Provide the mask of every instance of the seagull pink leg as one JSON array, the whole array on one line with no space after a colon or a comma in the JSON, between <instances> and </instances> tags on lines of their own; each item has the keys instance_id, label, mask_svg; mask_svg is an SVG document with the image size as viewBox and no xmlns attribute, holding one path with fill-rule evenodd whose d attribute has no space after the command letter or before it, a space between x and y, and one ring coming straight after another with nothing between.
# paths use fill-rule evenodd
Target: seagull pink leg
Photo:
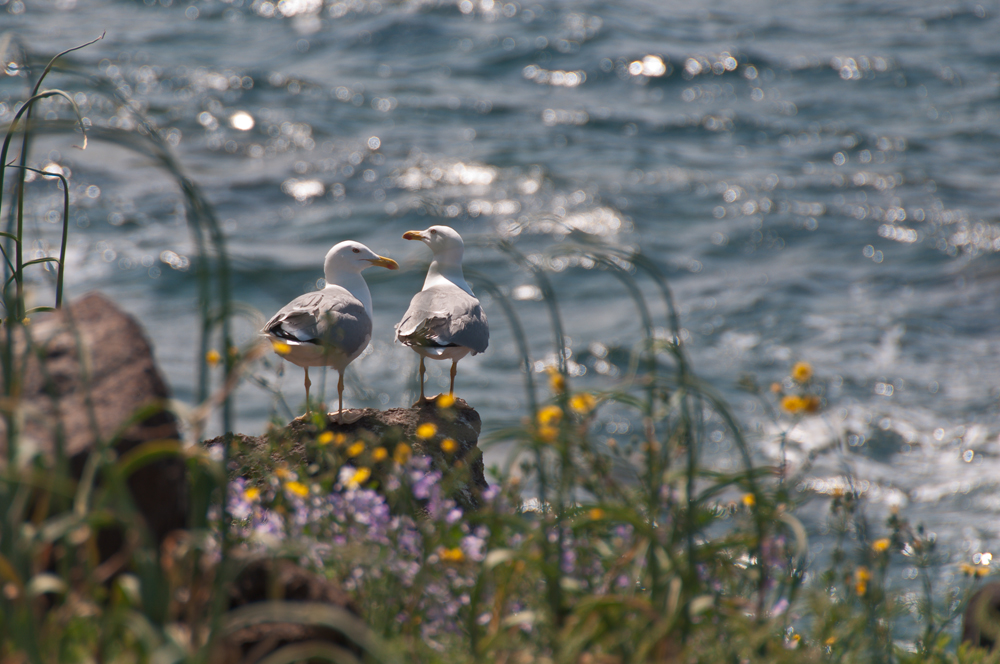
<instances>
[{"instance_id":1,"label":"seagull pink leg","mask_svg":"<svg viewBox=\"0 0 1000 664\"><path fill-rule=\"evenodd\" d=\"M423 354L420 357L419 372L420 392L420 396L419 403L425 402L424 389L425 367Z\"/></svg>"},{"instance_id":2,"label":"seagull pink leg","mask_svg":"<svg viewBox=\"0 0 1000 664\"><path fill-rule=\"evenodd\" d=\"M450 375L451 380L450 383L450 396L454 396L454 385L455 379L457 372L457 360L453 360Z\"/></svg>"},{"instance_id":3,"label":"seagull pink leg","mask_svg":"<svg viewBox=\"0 0 1000 664\"><path fill-rule=\"evenodd\" d=\"M305 373L305 377L304 382L306 394L306 414L310 413L310 398L309 398L311 383L309 376L308 367L304 367Z\"/></svg>"},{"instance_id":4,"label":"seagull pink leg","mask_svg":"<svg viewBox=\"0 0 1000 664\"><path fill-rule=\"evenodd\" d=\"M339 373L338 386L338 396L339 402L338 419L338 423L343 426L343 397L344 381L342 372L338 372Z\"/></svg>"}]
</instances>

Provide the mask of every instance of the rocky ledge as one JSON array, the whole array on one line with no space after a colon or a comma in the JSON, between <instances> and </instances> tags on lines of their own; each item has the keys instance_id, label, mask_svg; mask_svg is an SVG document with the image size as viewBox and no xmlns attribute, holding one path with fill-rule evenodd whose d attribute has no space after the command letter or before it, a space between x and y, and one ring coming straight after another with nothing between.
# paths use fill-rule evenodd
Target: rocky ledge
<instances>
[{"instance_id":1,"label":"rocky ledge","mask_svg":"<svg viewBox=\"0 0 1000 664\"><path fill-rule=\"evenodd\" d=\"M230 437L230 462L228 471L231 477L240 476L250 479L263 478L282 464L306 466L317 462L317 450L330 449L342 462L365 461L365 455L349 455L357 459L348 459L346 452L356 442L362 442L367 453L380 447L391 455L402 443L409 454L426 458L448 478L453 498L464 508L475 508L479 503L479 493L488 487L484 472L483 457L477 445L482 423L479 414L462 399L439 396L408 408L391 408L384 411L370 408L345 410L345 424L340 424L336 413L318 414L297 418L287 425L258 436L236 434ZM210 447L224 444L228 436L221 436L203 443Z\"/></svg>"}]
</instances>

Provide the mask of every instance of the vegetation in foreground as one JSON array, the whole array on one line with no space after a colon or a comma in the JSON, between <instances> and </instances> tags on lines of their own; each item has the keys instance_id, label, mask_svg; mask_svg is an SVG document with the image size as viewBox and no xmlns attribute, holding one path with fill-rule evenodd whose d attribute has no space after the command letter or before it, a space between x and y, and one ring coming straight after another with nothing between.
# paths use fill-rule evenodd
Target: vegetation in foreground
<instances>
[{"instance_id":1,"label":"vegetation in foreground","mask_svg":"<svg viewBox=\"0 0 1000 664\"><path fill-rule=\"evenodd\" d=\"M213 453L197 444L141 450L125 464L108 452L115 441L100 441L85 479L74 480L63 463L19 453L18 423L26 407L16 389L23 358L14 339L31 332L26 323L23 209L30 137L46 127L29 121L32 106L64 98L58 112L74 104L68 94L40 89L50 62L5 135L3 172L13 172L14 189L0 188L8 212L2 353L8 457L0 484L0 662L209 662L214 642L238 624L226 612L225 589L250 552L296 560L339 582L358 606L370 632L347 634L365 649L364 661L410 662L999 662L1000 655L953 644L950 635L966 594L989 565L967 566L968 588L936 593L932 581L940 560L933 539L894 514L882 529L867 525L853 486L832 497L827 523L838 543L825 563L809 559L806 531L795 515L800 497L784 467L757 466L738 422L714 391L695 376L684 352L669 289L660 271L640 255L594 244L555 245L550 255L581 258L622 282L643 322L643 336L632 349L616 349L607 356L623 377L600 392L573 389L556 298L545 272L507 243L496 246L532 273L550 309L554 348L541 401L515 310L495 286L484 283L506 314L525 366L527 419L491 437L508 449L508 463L493 469L493 485L476 509L462 508L450 498L459 476L414 454L404 442L341 437L317 420L303 455L290 455L277 427L269 448L252 459L230 444ZM204 401L213 357L221 361L222 405L252 353L232 346L225 251L211 208L173 159L155 127L139 122L145 133L119 140L160 157L185 191L190 223L201 248ZM192 527L158 546L139 536L114 574L97 556L97 535L108 526L143 533L123 483L129 470L166 452L186 459L192 490ZM828 405L809 365L799 363L773 395L759 394L786 425ZM889 562L902 555L918 570L916 600L887 585ZM666 334L658 333L639 279L649 279L667 311ZM714 468L703 455L708 442L728 441L734 451L735 468ZM457 449L432 426L417 432L447 460ZM603 432L609 413L639 424L610 437ZM353 654L333 648L310 655L329 661L361 661ZM9 145L21 135L20 165L8 160ZM63 254L35 263L53 266L61 284ZM267 662L298 661L297 653L277 651Z\"/></svg>"}]
</instances>

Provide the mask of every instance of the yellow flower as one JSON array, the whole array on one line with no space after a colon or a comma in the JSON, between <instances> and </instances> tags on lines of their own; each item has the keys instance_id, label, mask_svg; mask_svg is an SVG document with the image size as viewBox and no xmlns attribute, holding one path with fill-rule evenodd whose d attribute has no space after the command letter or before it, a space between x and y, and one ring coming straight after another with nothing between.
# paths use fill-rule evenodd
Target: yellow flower
<instances>
[{"instance_id":1,"label":"yellow flower","mask_svg":"<svg viewBox=\"0 0 1000 664\"><path fill-rule=\"evenodd\" d=\"M858 596L865 596L867 589L867 583L871 580L872 576L870 570L864 566L859 566L855 572L855 591Z\"/></svg>"},{"instance_id":2,"label":"yellow flower","mask_svg":"<svg viewBox=\"0 0 1000 664\"><path fill-rule=\"evenodd\" d=\"M549 379L550 388L555 394L560 394L566 391L566 380L564 375L555 366L551 366L546 369Z\"/></svg>"},{"instance_id":3,"label":"yellow flower","mask_svg":"<svg viewBox=\"0 0 1000 664\"><path fill-rule=\"evenodd\" d=\"M371 477L371 470L365 467L361 467L356 470L348 480L347 483L348 488L358 488Z\"/></svg>"},{"instance_id":4,"label":"yellow flower","mask_svg":"<svg viewBox=\"0 0 1000 664\"><path fill-rule=\"evenodd\" d=\"M455 401L455 396L448 394L449 395L441 394L436 401L436 405L440 408L449 408L454 405Z\"/></svg>"},{"instance_id":5,"label":"yellow flower","mask_svg":"<svg viewBox=\"0 0 1000 664\"><path fill-rule=\"evenodd\" d=\"M549 405L538 411L537 418L538 424L544 427L551 426L560 422L564 413L557 405Z\"/></svg>"},{"instance_id":6,"label":"yellow flower","mask_svg":"<svg viewBox=\"0 0 1000 664\"><path fill-rule=\"evenodd\" d=\"M591 412L596 407L596 399L591 393L578 393L571 398L570 403L571 409L578 414L585 415Z\"/></svg>"},{"instance_id":7,"label":"yellow flower","mask_svg":"<svg viewBox=\"0 0 1000 664\"><path fill-rule=\"evenodd\" d=\"M963 563L959 566L962 573L967 576L980 577L987 575L990 571L988 566L974 565L967 563Z\"/></svg>"},{"instance_id":8,"label":"yellow flower","mask_svg":"<svg viewBox=\"0 0 1000 664\"><path fill-rule=\"evenodd\" d=\"M600 520L604 518L605 514L604 510L596 507L589 510L588 515L591 520Z\"/></svg>"},{"instance_id":9,"label":"yellow flower","mask_svg":"<svg viewBox=\"0 0 1000 664\"><path fill-rule=\"evenodd\" d=\"M280 467L275 470L275 475L280 479L288 479L292 477L292 473L288 469L284 467Z\"/></svg>"},{"instance_id":10,"label":"yellow flower","mask_svg":"<svg viewBox=\"0 0 1000 664\"><path fill-rule=\"evenodd\" d=\"M251 502L256 501L260 496L261 492L259 488L255 487L251 487L244 490L243 496L246 501Z\"/></svg>"},{"instance_id":11,"label":"yellow flower","mask_svg":"<svg viewBox=\"0 0 1000 664\"><path fill-rule=\"evenodd\" d=\"M362 453L365 449L365 445L363 441L358 441L348 447L346 451L346 455L350 458L356 457Z\"/></svg>"},{"instance_id":12,"label":"yellow flower","mask_svg":"<svg viewBox=\"0 0 1000 664\"><path fill-rule=\"evenodd\" d=\"M317 436L317 444L322 445L327 445L334 441L334 433L330 431L326 431Z\"/></svg>"},{"instance_id":13,"label":"yellow flower","mask_svg":"<svg viewBox=\"0 0 1000 664\"><path fill-rule=\"evenodd\" d=\"M372 451L372 459L375 464L384 460L388 457L388 451L383 447L379 447Z\"/></svg>"},{"instance_id":14,"label":"yellow flower","mask_svg":"<svg viewBox=\"0 0 1000 664\"><path fill-rule=\"evenodd\" d=\"M792 414L800 413L806 409L807 405L806 400L799 396L795 395L786 395L781 402L781 407L788 412Z\"/></svg>"},{"instance_id":15,"label":"yellow flower","mask_svg":"<svg viewBox=\"0 0 1000 664\"><path fill-rule=\"evenodd\" d=\"M558 437L559 432L558 428L551 426L541 426L538 430L538 435L541 440L548 443L554 442Z\"/></svg>"},{"instance_id":16,"label":"yellow flower","mask_svg":"<svg viewBox=\"0 0 1000 664\"><path fill-rule=\"evenodd\" d=\"M207 351L205 358L207 364L212 367L216 367L219 363L221 359L220 353L217 350L214 349Z\"/></svg>"},{"instance_id":17,"label":"yellow flower","mask_svg":"<svg viewBox=\"0 0 1000 664\"><path fill-rule=\"evenodd\" d=\"M425 422L417 427L416 433L417 437L425 440L433 437L437 432L437 427L433 423Z\"/></svg>"},{"instance_id":18,"label":"yellow flower","mask_svg":"<svg viewBox=\"0 0 1000 664\"><path fill-rule=\"evenodd\" d=\"M462 563L465 558L464 552L459 548L442 548L438 552L440 559L444 562Z\"/></svg>"},{"instance_id":19,"label":"yellow flower","mask_svg":"<svg viewBox=\"0 0 1000 664\"><path fill-rule=\"evenodd\" d=\"M813 370L811 366L808 362L798 362L792 367L791 374L792 379L799 383L805 383L809 381L813 374Z\"/></svg>"},{"instance_id":20,"label":"yellow flower","mask_svg":"<svg viewBox=\"0 0 1000 664\"><path fill-rule=\"evenodd\" d=\"M882 538L872 542L872 548L874 552L879 553L886 552L889 548L891 543L889 538Z\"/></svg>"},{"instance_id":21,"label":"yellow flower","mask_svg":"<svg viewBox=\"0 0 1000 664\"><path fill-rule=\"evenodd\" d=\"M454 453L458 448L458 443L454 440L450 438L445 438L441 443L441 448L445 453L450 454Z\"/></svg>"},{"instance_id":22,"label":"yellow flower","mask_svg":"<svg viewBox=\"0 0 1000 664\"><path fill-rule=\"evenodd\" d=\"M824 644L827 646L832 646L836 641L836 637L834 636L830 636L825 640Z\"/></svg>"},{"instance_id":23,"label":"yellow flower","mask_svg":"<svg viewBox=\"0 0 1000 664\"><path fill-rule=\"evenodd\" d=\"M309 490L307 486L297 481L290 481L285 483L285 488L292 493L304 498L309 495Z\"/></svg>"},{"instance_id":24,"label":"yellow flower","mask_svg":"<svg viewBox=\"0 0 1000 664\"><path fill-rule=\"evenodd\" d=\"M411 448L408 444L400 442L395 448L393 456L395 462L401 465L405 464L410 459L412 452Z\"/></svg>"},{"instance_id":25,"label":"yellow flower","mask_svg":"<svg viewBox=\"0 0 1000 664\"><path fill-rule=\"evenodd\" d=\"M782 388L781 384L777 382L773 382L770 386L770 391L773 393L777 394L781 392Z\"/></svg>"},{"instance_id":26,"label":"yellow flower","mask_svg":"<svg viewBox=\"0 0 1000 664\"><path fill-rule=\"evenodd\" d=\"M756 496L752 493L747 493L742 497L742 501L745 506L750 507L755 506L756 502Z\"/></svg>"},{"instance_id":27,"label":"yellow flower","mask_svg":"<svg viewBox=\"0 0 1000 664\"><path fill-rule=\"evenodd\" d=\"M274 351L278 354L283 356L288 354L291 350L290 345L284 342L276 341L272 341L272 347Z\"/></svg>"}]
</instances>

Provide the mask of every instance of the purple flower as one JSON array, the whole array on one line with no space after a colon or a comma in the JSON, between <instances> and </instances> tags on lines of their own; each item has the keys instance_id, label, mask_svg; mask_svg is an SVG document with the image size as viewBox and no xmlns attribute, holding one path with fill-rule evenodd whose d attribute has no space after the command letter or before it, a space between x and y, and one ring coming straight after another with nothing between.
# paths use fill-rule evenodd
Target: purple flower
<instances>
[{"instance_id":1,"label":"purple flower","mask_svg":"<svg viewBox=\"0 0 1000 664\"><path fill-rule=\"evenodd\" d=\"M396 540L396 549L399 554L416 558L421 556L423 550L422 541L422 536L411 520L406 519L406 521L399 529L399 533Z\"/></svg>"},{"instance_id":2,"label":"purple flower","mask_svg":"<svg viewBox=\"0 0 1000 664\"><path fill-rule=\"evenodd\" d=\"M500 489L499 485L491 485L482 492L482 498L485 503L492 503L496 497L500 494Z\"/></svg>"},{"instance_id":3,"label":"purple flower","mask_svg":"<svg viewBox=\"0 0 1000 664\"><path fill-rule=\"evenodd\" d=\"M264 536L279 537L283 535L284 527L283 521L281 516L268 510L260 510L255 513L252 523L251 531L254 536Z\"/></svg>"},{"instance_id":4,"label":"purple flower","mask_svg":"<svg viewBox=\"0 0 1000 664\"><path fill-rule=\"evenodd\" d=\"M485 559L486 551L486 542L481 538L474 535L469 535L461 539L460 547L467 558L476 562L480 562Z\"/></svg>"},{"instance_id":5,"label":"purple flower","mask_svg":"<svg viewBox=\"0 0 1000 664\"><path fill-rule=\"evenodd\" d=\"M411 473L412 487L412 493L417 499L426 500L431 498L431 494L433 489L437 488L437 484L441 477L440 473L436 471L427 472L416 470Z\"/></svg>"},{"instance_id":6,"label":"purple flower","mask_svg":"<svg viewBox=\"0 0 1000 664\"><path fill-rule=\"evenodd\" d=\"M240 521L247 519L250 515L253 507L252 503L245 498L246 481L242 478L238 478L229 484L227 510L233 519Z\"/></svg>"},{"instance_id":7,"label":"purple flower","mask_svg":"<svg viewBox=\"0 0 1000 664\"><path fill-rule=\"evenodd\" d=\"M563 551L561 568L563 572L570 575L574 570L577 560L577 556L575 550L571 548L567 548Z\"/></svg>"},{"instance_id":8,"label":"purple flower","mask_svg":"<svg viewBox=\"0 0 1000 664\"><path fill-rule=\"evenodd\" d=\"M400 581L404 587L411 587L414 581L421 568L420 564L415 561L407 561L395 560L390 562L389 569Z\"/></svg>"}]
</instances>

